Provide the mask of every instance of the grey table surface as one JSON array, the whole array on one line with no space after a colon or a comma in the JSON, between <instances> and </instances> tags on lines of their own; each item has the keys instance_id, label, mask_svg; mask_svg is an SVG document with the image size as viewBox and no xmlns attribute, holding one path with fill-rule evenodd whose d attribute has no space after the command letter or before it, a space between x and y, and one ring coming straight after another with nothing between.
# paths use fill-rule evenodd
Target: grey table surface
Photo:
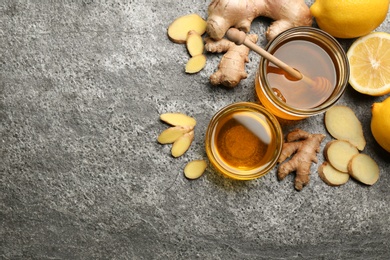
<instances>
[{"instance_id":1,"label":"grey table surface","mask_svg":"<svg viewBox=\"0 0 390 260\"><path fill-rule=\"evenodd\" d=\"M184 45L171 43L166 34L167 26L178 16L196 12L206 19L209 1L157 1L92 1L87 0L31 1L1 0L0 5L0 152L0 259L390 259L390 156L374 140L369 129L372 103L384 100L387 96L373 97L360 94L349 87L338 103L350 106L362 122L367 143L364 153L371 155L380 166L381 176L379 182L369 188L352 180L340 187L328 187L317 175L317 166L325 160L320 152L318 165L313 164L310 184L300 192L293 190L293 174L281 182L276 179L276 167L265 177L251 181L234 181L223 177L210 166L199 180L189 181L182 175L186 162L195 159L207 159L204 148L205 131L212 116L225 105L241 101L257 102L254 91L254 79L259 57L252 52L246 67L248 75L234 90L211 86L208 78L217 68L221 55L208 54L206 68L196 75L186 75L183 68L189 57ZM157 144L156 137L168 126L159 121L159 115L165 112L180 112L196 117L195 139L189 151L180 158L170 157L170 146ZM323 114L300 121L280 121L285 133L298 127L311 132L327 134L321 148L332 139L323 125ZM258 45L266 46L264 33L271 20L260 18L253 22L251 31L259 35ZM376 30L390 32L390 16ZM354 40L339 40L346 51Z\"/></svg>"}]
</instances>

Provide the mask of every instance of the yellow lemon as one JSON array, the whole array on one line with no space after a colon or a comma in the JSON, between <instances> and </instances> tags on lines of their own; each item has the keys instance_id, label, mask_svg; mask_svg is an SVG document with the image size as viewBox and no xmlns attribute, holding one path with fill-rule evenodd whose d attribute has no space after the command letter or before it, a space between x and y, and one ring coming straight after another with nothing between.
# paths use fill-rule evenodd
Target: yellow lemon
<instances>
[{"instance_id":1,"label":"yellow lemon","mask_svg":"<svg viewBox=\"0 0 390 260\"><path fill-rule=\"evenodd\" d=\"M311 13L314 16L319 27L333 36L339 38L356 38L368 34L380 25L385 20L389 6L389 0L316 0L310 8Z\"/></svg>"},{"instance_id":2,"label":"yellow lemon","mask_svg":"<svg viewBox=\"0 0 390 260\"><path fill-rule=\"evenodd\" d=\"M350 74L349 83L354 89L361 93L374 96L379 96L384 95L390 92L390 34L383 32L374 32L362 37L361 37L352 44L347 53L350 66Z\"/></svg>"},{"instance_id":3,"label":"yellow lemon","mask_svg":"<svg viewBox=\"0 0 390 260\"><path fill-rule=\"evenodd\" d=\"M383 147L386 151L390 152L390 96L383 101L384 102L378 103L374 103L372 107L371 130L372 133L375 139L381 147Z\"/></svg>"}]
</instances>

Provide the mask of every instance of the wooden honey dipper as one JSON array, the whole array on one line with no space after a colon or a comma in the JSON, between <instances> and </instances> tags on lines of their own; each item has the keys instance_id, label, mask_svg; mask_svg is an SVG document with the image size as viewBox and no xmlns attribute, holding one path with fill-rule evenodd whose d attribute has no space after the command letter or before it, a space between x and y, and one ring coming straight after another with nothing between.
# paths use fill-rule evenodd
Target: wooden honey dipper
<instances>
[{"instance_id":1,"label":"wooden honey dipper","mask_svg":"<svg viewBox=\"0 0 390 260\"><path fill-rule=\"evenodd\" d=\"M329 80L323 77L316 77L314 80L302 74L302 73L288 65L259 46L248 39L245 32L239 30L235 28L230 28L226 34L227 39L233 42L238 45L243 44L263 57L274 64L278 67L286 72L295 79L300 80L313 87L314 87L323 93L329 93L333 87ZM321 103L328 97L325 96Z\"/></svg>"}]
</instances>

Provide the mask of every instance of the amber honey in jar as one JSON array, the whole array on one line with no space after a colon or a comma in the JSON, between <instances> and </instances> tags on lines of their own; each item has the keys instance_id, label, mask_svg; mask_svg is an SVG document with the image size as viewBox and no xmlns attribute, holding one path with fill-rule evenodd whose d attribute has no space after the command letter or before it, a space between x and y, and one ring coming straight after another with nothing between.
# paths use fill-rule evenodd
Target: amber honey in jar
<instances>
[{"instance_id":1,"label":"amber honey in jar","mask_svg":"<svg viewBox=\"0 0 390 260\"><path fill-rule=\"evenodd\" d=\"M298 80L293 78L270 62L261 58L258 72L256 76L255 83L256 92L259 98L261 103L275 115L285 119L296 120L319 114L325 111L337 102L344 92L348 82L349 74L349 66L346 54L336 39L324 32L316 28L310 27L296 27L280 34L266 46L267 51L308 77L314 80L320 78L325 79L329 84L330 88L313 87L302 80Z\"/></svg>"},{"instance_id":2,"label":"amber honey in jar","mask_svg":"<svg viewBox=\"0 0 390 260\"><path fill-rule=\"evenodd\" d=\"M223 174L229 177L240 180L247 180L257 178L267 173L275 164L281 152L282 138L282 132L279 123L275 117L261 106L257 104L246 102L242 102L227 106L218 112L210 122L206 135L206 151L210 161L215 168Z\"/></svg>"}]
</instances>

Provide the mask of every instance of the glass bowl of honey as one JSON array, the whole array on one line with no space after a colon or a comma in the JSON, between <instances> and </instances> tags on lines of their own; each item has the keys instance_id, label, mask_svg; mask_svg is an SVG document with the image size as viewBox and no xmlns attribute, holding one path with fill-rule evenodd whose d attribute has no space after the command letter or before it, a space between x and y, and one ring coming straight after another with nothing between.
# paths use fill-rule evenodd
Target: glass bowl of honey
<instances>
[{"instance_id":1,"label":"glass bowl of honey","mask_svg":"<svg viewBox=\"0 0 390 260\"><path fill-rule=\"evenodd\" d=\"M298 120L323 113L337 102L343 94L348 83L349 75L349 65L347 57L342 47L336 39L327 33L319 29L312 27L297 27L284 31L267 44L266 49L267 51L311 79L324 79L329 83L330 87L325 90L320 87L314 87L307 84L301 80L292 79L288 74L265 59L261 58L255 81L255 87L257 95L261 103L271 112L278 117L289 120Z\"/></svg>"},{"instance_id":2,"label":"glass bowl of honey","mask_svg":"<svg viewBox=\"0 0 390 260\"><path fill-rule=\"evenodd\" d=\"M209 124L206 133L205 142L206 152L210 162L217 171L228 177L238 180L250 180L258 178L268 173L276 164L281 152L283 141L283 135L281 127L276 117L261 105L249 102L239 102L227 106L223 108L214 115Z\"/></svg>"}]
</instances>

